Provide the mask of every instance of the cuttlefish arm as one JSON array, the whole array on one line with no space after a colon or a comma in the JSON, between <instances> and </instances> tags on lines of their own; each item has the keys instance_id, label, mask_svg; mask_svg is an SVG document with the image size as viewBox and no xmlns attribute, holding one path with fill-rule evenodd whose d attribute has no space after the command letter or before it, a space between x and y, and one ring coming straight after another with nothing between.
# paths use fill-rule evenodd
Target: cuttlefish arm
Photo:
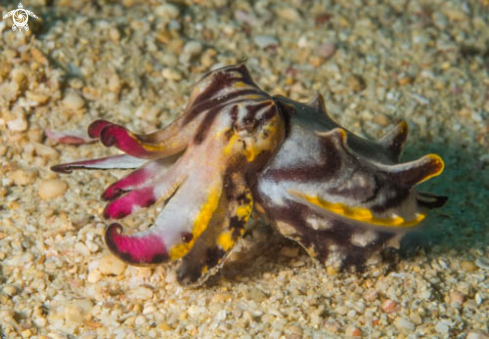
<instances>
[{"instance_id":1,"label":"cuttlefish arm","mask_svg":"<svg viewBox=\"0 0 489 339\"><path fill-rule=\"evenodd\" d=\"M227 188L225 194L222 193L218 206L211 220L207 229L195 243L190 252L182 258L182 263L177 272L178 281L183 285L188 286L192 286L199 285L210 276L216 273L219 268L224 264L224 260L231 249L243 234L251 212L253 208L253 199L251 193L243 176L238 173L234 173L225 178L226 182L224 184Z\"/></svg>"},{"instance_id":2,"label":"cuttlefish arm","mask_svg":"<svg viewBox=\"0 0 489 339\"><path fill-rule=\"evenodd\" d=\"M182 156L175 164L175 171L182 179L177 184L173 184L176 177L162 178L161 182L172 189L158 190L166 192L156 200L166 200L171 196L152 227L145 231L127 235L123 234L120 224L113 224L108 227L105 238L110 250L121 259L135 265L151 265L184 258L179 274L181 284L190 285L203 281L219 267L236 242L241 237L253 207L253 202L246 178L246 174L262 166L273 154L283 139L284 131L282 119L272 100L264 99L249 102L235 103L226 108L214 121L204 140L198 143L192 142ZM134 207L125 209L112 209L112 203L107 206L110 211L106 216L112 218L122 217L134 210ZM113 201L116 202L128 197L120 206L129 206L132 202L142 200L130 198L136 190ZM257 120L254 128L250 129L249 122L240 118L253 111ZM195 253L199 253L200 260L194 260ZM185 257L192 250L190 258Z\"/></svg>"},{"instance_id":3,"label":"cuttlefish arm","mask_svg":"<svg viewBox=\"0 0 489 339\"><path fill-rule=\"evenodd\" d=\"M185 114L161 130L148 134L136 134L120 125L112 123L106 120L99 120L92 122L88 129L88 135L92 138L98 138L105 147L115 147L129 155L140 158L150 159L154 159L172 155L180 152L185 149L195 133L200 119L197 119L188 124L185 124Z\"/></svg>"}]
</instances>

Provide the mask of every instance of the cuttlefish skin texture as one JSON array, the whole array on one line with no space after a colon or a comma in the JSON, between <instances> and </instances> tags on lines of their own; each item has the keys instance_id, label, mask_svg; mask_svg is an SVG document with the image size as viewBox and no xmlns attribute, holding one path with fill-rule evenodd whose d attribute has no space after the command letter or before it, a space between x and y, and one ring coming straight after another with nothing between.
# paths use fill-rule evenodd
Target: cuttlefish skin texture
<instances>
[{"instance_id":1,"label":"cuttlefish skin texture","mask_svg":"<svg viewBox=\"0 0 489 339\"><path fill-rule=\"evenodd\" d=\"M88 128L89 137L100 140L103 145L117 148L126 154L56 165L51 169L65 174L77 169L136 169L110 186L102 193L102 199L108 201L103 214L106 219L121 219L154 204L164 204L152 227L142 232L124 235L122 226L115 222L106 227L105 240L112 253L129 264L145 266L179 260L178 281L185 286L199 286L220 268L238 240L242 237L252 212L270 222L283 235L298 242L312 256L324 264L338 267L361 266L374 254L391 245L409 230L421 223L429 209L442 206L447 198L416 191L413 186L441 173L444 165L440 157L431 154L411 162L399 164L398 160L407 136L407 124L403 121L377 142L363 139L341 127L327 115L323 98L317 94L308 104L299 103L281 96L269 96L254 83L245 65L224 67L208 73L197 83L183 114L163 129L147 135L138 135L119 125L103 120L94 121Z\"/></svg>"}]
</instances>

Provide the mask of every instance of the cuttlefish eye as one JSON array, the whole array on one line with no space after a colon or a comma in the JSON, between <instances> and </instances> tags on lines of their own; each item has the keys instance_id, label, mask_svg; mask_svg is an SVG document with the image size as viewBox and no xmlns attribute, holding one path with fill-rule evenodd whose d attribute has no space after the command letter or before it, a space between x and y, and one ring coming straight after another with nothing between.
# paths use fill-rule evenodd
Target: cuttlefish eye
<instances>
[{"instance_id":1,"label":"cuttlefish eye","mask_svg":"<svg viewBox=\"0 0 489 339\"><path fill-rule=\"evenodd\" d=\"M234 132L243 137L253 133L256 132L260 122L257 120L253 118L248 118L246 119L240 123L234 123L233 128Z\"/></svg>"},{"instance_id":2,"label":"cuttlefish eye","mask_svg":"<svg viewBox=\"0 0 489 339\"><path fill-rule=\"evenodd\" d=\"M266 158L265 154L272 155L282 141L284 136L284 122L273 100L266 99L261 101L253 100L244 102L238 107L237 112L233 118L232 126L233 136L229 141L229 145L234 149L233 153L238 156L245 156L249 164L256 161L258 156L263 159ZM235 144L240 146L233 148Z\"/></svg>"}]
</instances>

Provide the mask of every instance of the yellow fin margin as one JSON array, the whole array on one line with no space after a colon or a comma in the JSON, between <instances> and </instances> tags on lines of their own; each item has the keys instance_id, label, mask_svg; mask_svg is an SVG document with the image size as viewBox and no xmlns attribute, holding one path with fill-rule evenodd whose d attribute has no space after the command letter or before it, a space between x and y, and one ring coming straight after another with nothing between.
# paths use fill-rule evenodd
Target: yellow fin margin
<instances>
[{"instance_id":1,"label":"yellow fin margin","mask_svg":"<svg viewBox=\"0 0 489 339\"><path fill-rule=\"evenodd\" d=\"M289 191L289 193L305 200L314 205L346 218L361 222L363 222L377 226L388 227L412 227L418 225L427 216L424 214L416 214L415 218L411 220L406 220L400 216L396 216L392 218L383 218L375 217L369 209L362 207L352 207L339 203L332 203L317 197L312 197L293 191Z\"/></svg>"}]
</instances>

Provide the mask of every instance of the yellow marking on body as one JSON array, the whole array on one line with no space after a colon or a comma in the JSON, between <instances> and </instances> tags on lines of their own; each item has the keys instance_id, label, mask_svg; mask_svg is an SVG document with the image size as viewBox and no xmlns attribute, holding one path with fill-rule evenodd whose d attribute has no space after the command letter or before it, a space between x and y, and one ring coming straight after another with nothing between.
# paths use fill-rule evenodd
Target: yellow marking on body
<instances>
[{"instance_id":1,"label":"yellow marking on body","mask_svg":"<svg viewBox=\"0 0 489 339\"><path fill-rule=\"evenodd\" d=\"M238 135L235 133L234 132L228 143L224 149L223 154L225 156L229 156L232 150L232 148L234 144L238 139Z\"/></svg>"},{"instance_id":2,"label":"yellow marking on body","mask_svg":"<svg viewBox=\"0 0 489 339\"><path fill-rule=\"evenodd\" d=\"M252 212L253 206L253 198L251 193L249 189L245 187L245 194L246 198L249 202L245 204L242 204L236 208L235 214L239 219L243 219L245 223L247 222Z\"/></svg>"},{"instance_id":3,"label":"yellow marking on body","mask_svg":"<svg viewBox=\"0 0 489 339\"><path fill-rule=\"evenodd\" d=\"M170 250L170 258L173 260L179 259L188 253L193 246L195 242L208 226L209 223L218 205L219 200L221 193L219 188L214 188L209 195L208 199L202 207L194 221L193 226L192 233L193 237L191 241L187 243L180 243L173 246Z\"/></svg>"},{"instance_id":4,"label":"yellow marking on body","mask_svg":"<svg viewBox=\"0 0 489 339\"><path fill-rule=\"evenodd\" d=\"M243 219L247 218L250 214L252 210L252 207L253 205L251 201L250 203L243 206L239 206L236 210L236 214L238 218Z\"/></svg>"},{"instance_id":5,"label":"yellow marking on body","mask_svg":"<svg viewBox=\"0 0 489 339\"><path fill-rule=\"evenodd\" d=\"M347 133L344 129L340 128L339 127L339 132L341 135L342 142L345 143L347 138Z\"/></svg>"},{"instance_id":6,"label":"yellow marking on body","mask_svg":"<svg viewBox=\"0 0 489 339\"><path fill-rule=\"evenodd\" d=\"M201 273L204 274L208 271L208 266L206 265L202 268Z\"/></svg>"},{"instance_id":7,"label":"yellow marking on body","mask_svg":"<svg viewBox=\"0 0 489 339\"><path fill-rule=\"evenodd\" d=\"M256 157L257 153L255 149L255 147L251 146L252 147L244 148L243 152L248 162L252 162Z\"/></svg>"},{"instance_id":8,"label":"yellow marking on body","mask_svg":"<svg viewBox=\"0 0 489 339\"><path fill-rule=\"evenodd\" d=\"M262 95L254 94L249 94L244 97L247 99L251 99L251 100L255 99L259 99L262 98Z\"/></svg>"},{"instance_id":9,"label":"yellow marking on body","mask_svg":"<svg viewBox=\"0 0 489 339\"><path fill-rule=\"evenodd\" d=\"M253 202L251 194L248 189L245 196L249 201L249 203L238 206L235 211L235 215L243 222L243 225L247 223L251 214L253 207ZM217 239L217 243L224 251L228 251L232 247L234 246L235 242L232 236L232 231L224 231L219 235ZM245 229L243 226L239 231L241 236L244 233Z\"/></svg>"},{"instance_id":10,"label":"yellow marking on body","mask_svg":"<svg viewBox=\"0 0 489 339\"><path fill-rule=\"evenodd\" d=\"M245 87L245 83L241 81L234 83L233 87L235 87L240 88Z\"/></svg>"},{"instance_id":11,"label":"yellow marking on body","mask_svg":"<svg viewBox=\"0 0 489 339\"><path fill-rule=\"evenodd\" d=\"M408 123L406 121L402 120L399 124L400 129L400 133L404 135L408 133L409 129Z\"/></svg>"},{"instance_id":12,"label":"yellow marking on body","mask_svg":"<svg viewBox=\"0 0 489 339\"><path fill-rule=\"evenodd\" d=\"M227 231L220 234L217 239L217 243L224 251L228 251L230 248L234 246L235 242L232 237L232 234L228 231Z\"/></svg>"},{"instance_id":13,"label":"yellow marking on body","mask_svg":"<svg viewBox=\"0 0 489 339\"><path fill-rule=\"evenodd\" d=\"M129 131L127 131L127 133L131 139L132 139L138 144L146 150L149 151L160 151L165 149L165 148L159 145L153 145L142 142L139 138L137 138L135 134Z\"/></svg>"},{"instance_id":14,"label":"yellow marking on body","mask_svg":"<svg viewBox=\"0 0 489 339\"><path fill-rule=\"evenodd\" d=\"M140 144L145 150L150 151L161 151L165 149L164 147L153 145L146 144L144 143L140 143Z\"/></svg>"},{"instance_id":15,"label":"yellow marking on body","mask_svg":"<svg viewBox=\"0 0 489 339\"><path fill-rule=\"evenodd\" d=\"M417 183L418 184L419 184L428 180L439 175L443 172L444 168L444 162L441 157L435 154L429 154L423 157L425 158L429 158L433 160L439 168L438 167L437 171L427 176Z\"/></svg>"},{"instance_id":16,"label":"yellow marking on body","mask_svg":"<svg viewBox=\"0 0 489 339\"><path fill-rule=\"evenodd\" d=\"M412 227L420 223L426 216L426 214L417 214L414 219L408 221L401 217L397 216L390 218L385 218L375 217L368 208L360 207L352 207L339 203L332 203L317 197L312 197L293 191L287 191L291 194L306 200L312 204L321 208L350 219L367 223L378 226L391 227Z\"/></svg>"}]
</instances>

